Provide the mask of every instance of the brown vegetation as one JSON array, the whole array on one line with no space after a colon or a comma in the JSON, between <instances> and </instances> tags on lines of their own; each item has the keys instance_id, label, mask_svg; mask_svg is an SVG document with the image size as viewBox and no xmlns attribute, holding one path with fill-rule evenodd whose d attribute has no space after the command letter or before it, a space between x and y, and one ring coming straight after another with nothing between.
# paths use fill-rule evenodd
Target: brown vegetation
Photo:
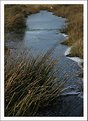
<instances>
[{"instance_id":1,"label":"brown vegetation","mask_svg":"<svg viewBox=\"0 0 88 121\"><path fill-rule=\"evenodd\" d=\"M83 6L81 5L61 5L57 7L57 10L55 10L55 15L58 15L64 17L68 19L68 25L64 32L69 35L69 39L68 39L64 42L62 43L67 45L69 46L73 46L71 50L71 55L73 56L77 56L81 58L83 58Z\"/></svg>"},{"instance_id":2,"label":"brown vegetation","mask_svg":"<svg viewBox=\"0 0 88 121\"><path fill-rule=\"evenodd\" d=\"M36 116L38 112L39 109L50 105L53 105L52 101L57 99L61 93L62 93L65 88L66 78L67 80L67 75L64 76L64 78L62 77L59 78L59 74L57 77L55 66L57 61L56 60L52 60L50 56L51 54L51 50L49 50L45 55L36 57L35 60L30 54L28 57L28 53L23 53L23 57L21 52L21 56L20 54L18 58L14 60L12 56L11 58L11 54L8 58L5 58L5 116Z\"/></svg>"}]
</instances>

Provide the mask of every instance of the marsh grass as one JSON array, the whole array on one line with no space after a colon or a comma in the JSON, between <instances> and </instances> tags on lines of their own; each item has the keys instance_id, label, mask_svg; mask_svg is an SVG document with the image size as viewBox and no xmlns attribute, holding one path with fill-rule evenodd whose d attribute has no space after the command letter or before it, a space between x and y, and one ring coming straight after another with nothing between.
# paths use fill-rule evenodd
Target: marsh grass
<instances>
[{"instance_id":1,"label":"marsh grass","mask_svg":"<svg viewBox=\"0 0 88 121\"><path fill-rule=\"evenodd\" d=\"M10 56L9 57L5 56L5 116L36 116L40 108L52 105L52 101L57 99L62 92L63 92L66 81L67 76L66 78L65 76L63 80L61 78L59 79L56 73L55 64L56 66L57 60L53 60L51 57L51 54L55 47L51 49L45 54L41 55L34 58L30 53L29 56L27 52L20 53L22 54L18 56L17 55L17 59Z\"/></svg>"},{"instance_id":2,"label":"marsh grass","mask_svg":"<svg viewBox=\"0 0 88 121\"><path fill-rule=\"evenodd\" d=\"M71 56L76 56L82 58L83 58L83 6L81 5L59 5L61 6L57 5L57 10L54 11L56 16L57 15L64 17L68 19L68 25L66 29L65 28L64 32L69 35L68 36L69 38L61 44L65 44L69 46L73 46L71 50Z\"/></svg>"},{"instance_id":3,"label":"marsh grass","mask_svg":"<svg viewBox=\"0 0 88 121\"><path fill-rule=\"evenodd\" d=\"M20 33L24 31L26 27L26 22L25 21L27 16L34 13L38 12L40 10L39 5L37 8L37 5L33 6L34 5L28 6L30 5L14 5L10 4L12 5L5 5L4 9L5 11L5 32L11 32Z\"/></svg>"}]
</instances>

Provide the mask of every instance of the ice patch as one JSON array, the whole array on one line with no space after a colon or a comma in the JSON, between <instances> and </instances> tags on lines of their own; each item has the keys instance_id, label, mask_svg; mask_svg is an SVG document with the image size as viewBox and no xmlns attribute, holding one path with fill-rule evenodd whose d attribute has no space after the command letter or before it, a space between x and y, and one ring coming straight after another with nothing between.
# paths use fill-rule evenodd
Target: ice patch
<instances>
[{"instance_id":1,"label":"ice patch","mask_svg":"<svg viewBox=\"0 0 88 121\"><path fill-rule=\"evenodd\" d=\"M82 68L83 59L82 59L78 57L66 57L78 63L79 67ZM65 52L64 54L65 56L70 54L71 48L73 47L69 47Z\"/></svg>"},{"instance_id":2,"label":"ice patch","mask_svg":"<svg viewBox=\"0 0 88 121\"><path fill-rule=\"evenodd\" d=\"M70 92L61 94L64 95L79 95L80 93L81 92L72 91Z\"/></svg>"},{"instance_id":3,"label":"ice patch","mask_svg":"<svg viewBox=\"0 0 88 121\"><path fill-rule=\"evenodd\" d=\"M64 55L65 53L65 56L69 54L71 50L71 47L67 47L69 48L65 51Z\"/></svg>"},{"instance_id":4,"label":"ice patch","mask_svg":"<svg viewBox=\"0 0 88 121\"><path fill-rule=\"evenodd\" d=\"M68 35L67 35L63 33L63 36L67 39L68 39Z\"/></svg>"},{"instance_id":5,"label":"ice patch","mask_svg":"<svg viewBox=\"0 0 88 121\"><path fill-rule=\"evenodd\" d=\"M82 67L83 59L82 59L78 57L67 57L70 59L78 63L79 67L83 68Z\"/></svg>"}]
</instances>

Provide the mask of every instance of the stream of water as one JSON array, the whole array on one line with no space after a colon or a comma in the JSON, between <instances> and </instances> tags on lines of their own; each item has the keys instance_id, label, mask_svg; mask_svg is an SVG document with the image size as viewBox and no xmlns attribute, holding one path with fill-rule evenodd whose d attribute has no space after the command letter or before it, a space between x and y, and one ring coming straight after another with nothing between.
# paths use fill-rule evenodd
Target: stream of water
<instances>
[{"instance_id":1,"label":"stream of water","mask_svg":"<svg viewBox=\"0 0 88 121\"><path fill-rule=\"evenodd\" d=\"M53 47L54 44L58 42L58 45L55 50L53 54L53 58L59 58L57 69L58 71L59 67L62 68L63 72L63 74L61 71L61 75L64 76L65 72L68 76L69 74L69 78L66 85L66 88L70 88L63 94L67 94L72 93L72 94L76 93L76 94L80 92L80 88L78 83L82 82L82 78L79 78L79 73L81 70L81 69L76 62L66 57L65 54L64 54L68 47L64 45L60 44L63 40L64 42L66 38L66 35L60 32L60 30L65 28L66 26L66 19L64 18L55 16L52 12L44 11L40 11L39 13L33 14L27 17L26 24L27 28L24 35L20 34L14 34L10 35L10 37L7 43L6 43L10 48L15 49L20 48L31 49L32 54L35 56L42 53L46 53L49 48Z\"/></svg>"}]
</instances>

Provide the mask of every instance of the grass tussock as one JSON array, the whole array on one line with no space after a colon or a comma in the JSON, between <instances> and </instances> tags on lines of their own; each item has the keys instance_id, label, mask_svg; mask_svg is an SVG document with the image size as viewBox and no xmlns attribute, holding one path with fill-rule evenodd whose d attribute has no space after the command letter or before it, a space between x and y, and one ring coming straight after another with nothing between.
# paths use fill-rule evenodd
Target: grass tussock
<instances>
[{"instance_id":1,"label":"grass tussock","mask_svg":"<svg viewBox=\"0 0 88 121\"><path fill-rule=\"evenodd\" d=\"M25 19L24 14L22 10L22 6L20 6L16 5L18 6L11 5L13 6L7 5L5 7L5 32L19 32L23 30L26 26L25 25Z\"/></svg>"},{"instance_id":2,"label":"grass tussock","mask_svg":"<svg viewBox=\"0 0 88 121\"><path fill-rule=\"evenodd\" d=\"M40 6L38 5L5 5L5 31L8 32L17 32L15 33L23 32L26 26L26 24L25 20L28 15L38 12L40 10Z\"/></svg>"},{"instance_id":3,"label":"grass tussock","mask_svg":"<svg viewBox=\"0 0 88 121\"><path fill-rule=\"evenodd\" d=\"M70 54L71 52L71 56L76 56L82 58L83 58L83 42L84 41L80 40L76 42L75 42L72 47L71 50Z\"/></svg>"},{"instance_id":4,"label":"grass tussock","mask_svg":"<svg viewBox=\"0 0 88 121\"><path fill-rule=\"evenodd\" d=\"M24 53L24 56L18 56L17 61L16 59L14 60L10 55L7 59L5 56L5 116L34 116L38 114L38 110L42 107L45 107L51 105L53 100L57 99L58 96L63 92L65 84L65 80L66 78L62 80L61 78L59 79L55 73L56 73L55 70L56 60L52 60L50 56L51 52L49 50L45 55L36 57L37 58L33 58L33 56L26 56L29 55Z\"/></svg>"}]
</instances>

